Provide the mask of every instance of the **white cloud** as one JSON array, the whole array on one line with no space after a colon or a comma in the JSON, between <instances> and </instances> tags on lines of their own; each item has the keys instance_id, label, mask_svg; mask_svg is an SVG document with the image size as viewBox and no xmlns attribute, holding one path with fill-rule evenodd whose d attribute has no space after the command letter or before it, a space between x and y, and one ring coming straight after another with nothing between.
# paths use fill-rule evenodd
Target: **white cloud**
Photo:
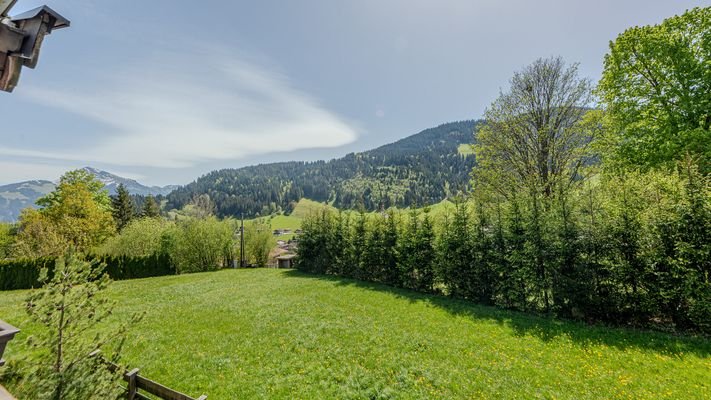
<instances>
[{"instance_id":1,"label":"white cloud","mask_svg":"<svg viewBox=\"0 0 711 400\"><path fill-rule=\"evenodd\" d=\"M42 163L19 161L14 161L0 160L0 185L21 181L42 179L55 181L66 171L76 168L76 166L61 164Z\"/></svg>"},{"instance_id":2,"label":"white cloud","mask_svg":"<svg viewBox=\"0 0 711 400\"><path fill-rule=\"evenodd\" d=\"M82 89L24 87L22 94L35 102L67 111L100 123L107 130L97 132L93 141L71 150L39 151L33 149L0 147L0 154L14 156L138 167L185 168L212 161L233 160L269 152L340 146L355 141L356 131L340 118L320 105L310 96L294 88L285 75L267 69L219 49L194 49L190 52L165 52L148 60L137 58L138 62L93 81L89 79ZM73 87L73 82L66 82L67 87Z\"/></svg>"}]
</instances>

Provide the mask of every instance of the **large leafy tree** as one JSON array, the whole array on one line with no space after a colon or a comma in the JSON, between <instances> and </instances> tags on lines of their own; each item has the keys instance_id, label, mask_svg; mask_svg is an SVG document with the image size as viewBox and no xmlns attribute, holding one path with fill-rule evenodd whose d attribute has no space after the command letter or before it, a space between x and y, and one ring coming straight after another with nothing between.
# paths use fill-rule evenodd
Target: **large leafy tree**
<instances>
[{"instance_id":1,"label":"large leafy tree","mask_svg":"<svg viewBox=\"0 0 711 400\"><path fill-rule=\"evenodd\" d=\"M634 27L627 30L610 43L610 50L605 58L603 75L599 85L599 91L617 134L615 145L617 160L625 164L652 167L679 160L687 153L699 158L702 170L708 174L711 169L711 79L711 7L692 9L681 15L668 18L658 25Z\"/></svg>"},{"instance_id":2,"label":"large leafy tree","mask_svg":"<svg viewBox=\"0 0 711 400\"><path fill-rule=\"evenodd\" d=\"M524 188L550 196L559 185L567 186L576 179L579 169L586 161L586 149L591 140L591 123L585 119L591 100L591 85L589 81L578 77L577 64L567 66L561 57L537 60L514 75L510 81L510 89L499 96L485 112L486 125L479 131L475 148L478 166L475 170L477 184L494 188L503 195L508 195Z\"/></svg>"},{"instance_id":3,"label":"large leafy tree","mask_svg":"<svg viewBox=\"0 0 711 400\"><path fill-rule=\"evenodd\" d=\"M214 216L204 219L187 219L177 223L172 233L168 232L164 234L166 240L172 243L167 244L169 253L179 272L185 273L215 270L231 262L234 251L234 242L233 238L235 230L234 221L230 220L219 221ZM262 266L267 263L263 258L257 258L256 262ZM259 257L268 257L269 248L267 245L266 256L260 253ZM267 235L271 236L270 231L267 231ZM252 235L246 234L246 239ZM246 249L250 249L248 243Z\"/></svg>"},{"instance_id":4,"label":"large leafy tree","mask_svg":"<svg viewBox=\"0 0 711 400\"><path fill-rule=\"evenodd\" d=\"M6 258L10 255L14 242L14 228L11 224L5 223L0 223L0 259Z\"/></svg>"},{"instance_id":5,"label":"large leafy tree","mask_svg":"<svg viewBox=\"0 0 711 400\"><path fill-rule=\"evenodd\" d=\"M69 246L82 253L100 244L115 233L115 227L111 211L111 201L102 183L89 173L83 170L74 170L63 175L55 191L38 200L37 204L42 207L39 211L29 210L20 215L17 247L22 256L36 256L61 255Z\"/></svg>"},{"instance_id":6,"label":"large leafy tree","mask_svg":"<svg viewBox=\"0 0 711 400\"><path fill-rule=\"evenodd\" d=\"M21 213L16 241L11 253L14 257L24 257L29 258L47 256L59 256L63 254L69 246L68 240L61 234L56 224L40 211L32 208L26 208Z\"/></svg>"},{"instance_id":7,"label":"large leafy tree","mask_svg":"<svg viewBox=\"0 0 711 400\"><path fill-rule=\"evenodd\" d=\"M245 253L250 262L260 267L266 267L269 260L269 254L273 243L271 227L262 221L257 221L253 223L245 225Z\"/></svg>"},{"instance_id":8,"label":"large leafy tree","mask_svg":"<svg viewBox=\"0 0 711 400\"><path fill-rule=\"evenodd\" d=\"M174 222L157 218L139 218L133 220L121 230L120 234L113 237L106 241L98 250L98 254L104 254L116 256L137 257L148 257L157 254L165 253L169 250L167 247L169 243L169 234L175 230Z\"/></svg>"},{"instance_id":9,"label":"large leafy tree","mask_svg":"<svg viewBox=\"0 0 711 400\"><path fill-rule=\"evenodd\" d=\"M83 169L67 171L60 179L60 182L56 190L41 198L36 201L37 205L44 208L50 208L62 202L68 196L63 189L67 188L80 187L88 192L99 209L106 210L111 210L111 201L107 191L104 187L104 184L100 181L91 173Z\"/></svg>"}]
</instances>

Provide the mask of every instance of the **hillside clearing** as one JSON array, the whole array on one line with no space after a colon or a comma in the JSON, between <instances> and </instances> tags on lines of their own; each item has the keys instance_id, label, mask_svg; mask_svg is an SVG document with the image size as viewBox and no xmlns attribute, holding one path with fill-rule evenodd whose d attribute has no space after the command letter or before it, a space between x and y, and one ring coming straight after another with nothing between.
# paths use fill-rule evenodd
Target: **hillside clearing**
<instances>
[{"instance_id":1,"label":"hillside clearing","mask_svg":"<svg viewBox=\"0 0 711 400\"><path fill-rule=\"evenodd\" d=\"M141 374L191 395L208 394L210 399L259 398L545 398L570 399L619 398L711 398L711 343L706 340L556 321L493 309L459 301L342 279L306 275L295 271L263 270L225 270L219 272L115 282L109 295L118 302L116 315L125 318L133 312L146 311L146 317L130 333L124 355L126 366L141 368ZM0 317L24 330L10 346L6 356L10 364L24 353L23 340L38 327L27 323L22 304L26 292L0 292ZM16 393L13 382L3 382Z\"/></svg>"},{"instance_id":2,"label":"hillside clearing","mask_svg":"<svg viewBox=\"0 0 711 400\"><path fill-rule=\"evenodd\" d=\"M274 214L269 216L245 220L245 224L250 224L258 221L262 221L270 225L271 229L289 229L293 231L301 228L302 221L306 218L326 210L337 214L338 210L330 206L309 199L303 198L296 205L292 213L288 215L281 214ZM453 212L454 206L451 201L446 199L438 203L418 209L418 211L422 217L425 209L428 210L430 217L438 221L443 219L446 214ZM392 208L387 211L392 211L399 215L400 218L406 218L410 208L402 209ZM343 213L353 216L357 216L358 212L354 210L347 210ZM366 213L369 216L380 215L380 210ZM288 235L288 239L294 235Z\"/></svg>"},{"instance_id":3,"label":"hillside clearing","mask_svg":"<svg viewBox=\"0 0 711 400\"><path fill-rule=\"evenodd\" d=\"M474 152L473 145L471 144L460 144L457 149L458 150L458 154L467 156L476 154Z\"/></svg>"}]
</instances>

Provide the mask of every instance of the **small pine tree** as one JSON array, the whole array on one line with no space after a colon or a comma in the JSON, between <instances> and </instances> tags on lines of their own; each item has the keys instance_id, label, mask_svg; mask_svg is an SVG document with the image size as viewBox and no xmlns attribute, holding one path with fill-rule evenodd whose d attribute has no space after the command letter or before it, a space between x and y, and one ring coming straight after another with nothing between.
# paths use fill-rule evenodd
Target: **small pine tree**
<instances>
[{"instance_id":1,"label":"small pine tree","mask_svg":"<svg viewBox=\"0 0 711 400\"><path fill-rule=\"evenodd\" d=\"M397 259L398 259L398 235L399 237L397 215L392 211L387 214L387 220L385 228L385 234L384 241L385 251L383 263L384 270L383 273L383 282L390 285L396 286L400 286L401 282Z\"/></svg>"},{"instance_id":2,"label":"small pine tree","mask_svg":"<svg viewBox=\"0 0 711 400\"><path fill-rule=\"evenodd\" d=\"M416 232L415 241L415 263L417 272L416 277L416 283L415 288L420 291L431 292L434 290L435 276L435 266L436 256L434 227L429 215L429 209L425 209L423 218Z\"/></svg>"},{"instance_id":3,"label":"small pine tree","mask_svg":"<svg viewBox=\"0 0 711 400\"><path fill-rule=\"evenodd\" d=\"M124 184L119 184L117 188L117 194L112 197L113 216L116 223L117 229L120 232L127 225L128 225L135 215L135 204Z\"/></svg>"},{"instance_id":4,"label":"small pine tree","mask_svg":"<svg viewBox=\"0 0 711 400\"><path fill-rule=\"evenodd\" d=\"M153 218L160 216L160 206L152 195L148 195L145 200L142 211L142 217Z\"/></svg>"},{"instance_id":5,"label":"small pine tree","mask_svg":"<svg viewBox=\"0 0 711 400\"><path fill-rule=\"evenodd\" d=\"M462 199L456 199L454 214L445 221L443 232L439 241L439 270L450 295L465 298L472 298L477 280L473 266L473 251L472 247L470 218L468 206Z\"/></svg>"},{"instance_id":6,"label":"small pine tree","mask_svg":"<svg viewBox=\"0 0 711 400\"><path fill-rule=\"evenodd\" d=\"M384 251L383 241L384 237L382 228L383 222L379 216L372 219L370 226L366 225L365 238L365 244L363 254L363 271L364 275L361 279L369 281L379 281L382 273L382 262Z\"/></svg>"},{"instance_id":7,"label":"small pine tree","mask_svg":"<svg viewBox=\"0 0 711 400\"><path fill-rule=\"evenodd\" d=\"M357 279L368 280L367 267L365 258L366 254L366 238L367 234L366 217L365 212L361 209L355 223L354 228L351 233L351 240L352 245L350 249L352 253L351 257L353 264L353 271L351 276Z\"/></svg>"},{"instance_id":8,"label":"small pine tree","mask_svg":"<svg viewBox=\"0 0 711 400\"><path fill-rule=\"evenodd\" d=\"M400 286L411 289L416 288L415 276L414 272L416 263L416 239L418 226L419 212L414 208L409 211L409 220L406 224L402 233L398 239L398 267L400 278Z\"/></svg>"},{"instance_id":9,"label":"small pine tree","mask_svg":"<svg viewBox=\"0 0 711 400\"><path fill-rule=\"evenodd\" d=\"M118 384L120 376L110 371L102 361L89 354L110 342L119 342L112 358L117 359L127 327L139 321L141 315L135 315L129 323L111 330L111 334L102 334L97 328L112 312L113 304L101 293L110 285L110 280L103 270L103 265L82 261L70 254L58 259L51 279L47 279L47 269L42 269L41 278L45 283L42 288L31 293L26 304L27 311L31 319L45 328L36 336L28 339L32 357L24 363L26 370L22 372L23 381L20 386L23 398L42 400L116 398L122 391Z\"/></svg>"}]
</instances>

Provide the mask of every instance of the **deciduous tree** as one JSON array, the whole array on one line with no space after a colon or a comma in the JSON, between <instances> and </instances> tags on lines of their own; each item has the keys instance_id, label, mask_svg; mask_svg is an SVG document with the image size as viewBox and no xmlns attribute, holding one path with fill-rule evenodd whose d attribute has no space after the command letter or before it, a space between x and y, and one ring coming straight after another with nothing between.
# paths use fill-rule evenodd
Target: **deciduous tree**
<instances>
[{"instance_id":1,"label":"deciduous tree","mask_svg":"<svg viewBox=\"0 0 711 400\"><path fill-rule=\"evenodd\" d=\"M588 80L578 77L577 64L567 66L561 57L537 60L512 77L509 90L501 93L485 112L486 125L478 132L475 149L478 165L474 171L477 185L491 187L506 197L524 188L542 193L548 198L559 185L565 187L575 180L588 155L586 150L591 140L590 124L584 119L591 101L591 85Z\"/></svg>"},{"instance_id":2,"label":"deciduous tree","mask_svg":"<svg viewBox=\"0 0 711 400\"><path fill-rule=\"evenodd\" d=\"M626 165L652 167L681 160L686 152L699 158L702 172L707 173L711 170L711 70L709 63L711 51L711 7L699 7L665 20L661 24L631 28L622 33L611 43L609 52L605 58L603 75L598 88L614 127L616 160Z\"/></svg>"},{"instance_id":3,"label":"deciduous tree","mask_svg":"<svg viewBox=\"0 0 711 400\"><path fill-rule=\"evenodd\" d=\"M115 233L115 227L111 211L111 202L107 192L103 188L103 184L92 175L84 170L74 170L66 173L55 190L36 202L42 208L37 211L28 210L21 215L18 230L18 250L25 256L35 256L60 255L70 247L80 252L85 252L100 244Z\"/></svg>"}]
</instances>

